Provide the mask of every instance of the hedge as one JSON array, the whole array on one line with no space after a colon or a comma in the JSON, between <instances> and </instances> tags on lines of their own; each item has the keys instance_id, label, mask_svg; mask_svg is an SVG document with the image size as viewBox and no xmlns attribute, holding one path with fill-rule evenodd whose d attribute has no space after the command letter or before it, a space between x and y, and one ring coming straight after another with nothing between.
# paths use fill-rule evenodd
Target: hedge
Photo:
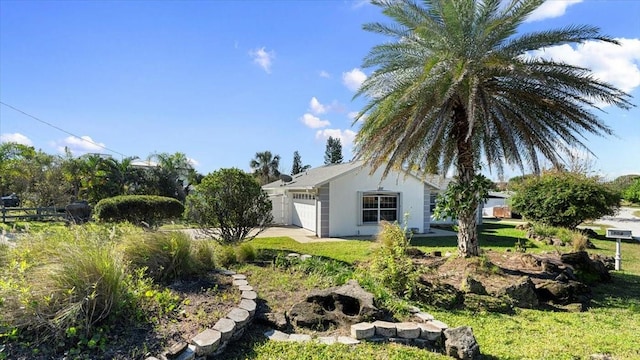
<instances>
[{"instance_id":1,"label":"hedge","mask_svg":"<svg viewBox=\"0 0 640 360\"><path fill-rule=\"evenodd\" d=\"M155 226L167 220L181 217L184 211L184 205L174 198L149 195L124 195L104 199L98 202L94 210L96 220L108 222L120 222L127 221L137 225L142 225L145 223L151 226Z\"/></svg>"}]
</instances>

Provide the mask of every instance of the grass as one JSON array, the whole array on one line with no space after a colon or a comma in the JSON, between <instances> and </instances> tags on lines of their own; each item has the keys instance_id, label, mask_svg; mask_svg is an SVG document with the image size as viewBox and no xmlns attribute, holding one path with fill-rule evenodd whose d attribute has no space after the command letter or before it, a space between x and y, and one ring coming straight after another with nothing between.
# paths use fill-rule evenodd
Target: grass
<instances>
[{"instance_id":1,"label":"grass","mask_svg":"<svg viewBox=\"0 0 640 360\"><path fill-rule=\"evenodd\" d=\"M640 217L640 210L635 210L632 214L636 217Z\"/></svg>"},{"instance_id":2,"label":"grass","mask_svg":"<svg viewBox=\"0 0 640 360\"><path fill-rule=\"evenodd\" d=\"M520 309L514 315L426 309L439 319L453 327L466 325L471 326L486 358L491 359L587 359L593 354L611 354L616 359L640 359L638 336L640 332L640 244L636 241L622 242L622 271L612 272L613 282L599 285L593 289L592 307L588 312L578 313L540 310ZM283 359L301 358L308 359L443 359L447 357L409 347L393 344L380 345L364 344L354 347L268 342L257 336L243 340L240 346L244 352L236 355L230 354L228 358ZM307 244L300 244L287 238L265 238L252 241L256 248L284 250L323 256L351 263L368 261L376 245L370 241L354 241ZM525 238L525 232L515 229L512 223L487 221L482 227L479 241L482 248L503 251L513 248L516 240ZM304 277L294 281L295 276L284 278L279 274L274 274L270 268L256 268L250 270L252 283L264 284L277 289L307 288L314 283L304 283ZM438 251L455 253L457 242L455 237L414 237L411 244L426 252ZM610 256L615 254L615 242L604 237L605 227L598 231L599 237L591 240L597 248L588 251ZM527 241L528 252L561 251L571 251L569 246L560 248Z\"/></svg>"}]
</instances>

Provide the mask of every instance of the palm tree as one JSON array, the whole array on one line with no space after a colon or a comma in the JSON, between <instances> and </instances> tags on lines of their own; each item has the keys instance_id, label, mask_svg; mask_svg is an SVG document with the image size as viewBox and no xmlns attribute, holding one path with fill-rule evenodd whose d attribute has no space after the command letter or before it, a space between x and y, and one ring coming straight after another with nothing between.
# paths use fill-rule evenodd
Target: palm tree
<instances>
[{"instance_id":1,"label":"palm tree","mask_svg":"<svg viewBox=\"0 0 640 360\"><path fill-rule=\"evenodd\" d=\"M167 180L168 184L164 184L169 188L160 190L161 195L173 197L181 201L185 200L188 190L190 184L197 184L199 176L195 169L191 160L183 153L177 152L173 154L165 153L153 153L146 159L150 162L156 162L157 168L160 172L160 178ZM161 187L166 187L161 185Z\"/></svg>"},{"instance_id":2,"label":"palm tree","mask_svg":"<svg viewBox=\"0 0 640 360\"><path fill-rule=\"evenodd\" d=\"M471 189L482 161L501 176L504 165L516 166L524 172L524 163L539 173L541 158L558 165L569 148L587 148L581 140L582 134L612 135L612 130L590 111L600 104L614 105L626 109L630 108L629 95L608 84L594 78L589 70L528 55L531 51L557 45L595 40L616 43L614 39L600 34L595 26L575 26L526 34L516 34L518 27L544 0L511 0L508 4L501 0L424 0L420 4L410 0L374 1L395 24L370 23L364 26L365 30L392 37L394 41L375 46L365 58L363 67L374 67L373 74L365 81L356 96L366 96L369 100L355 121L366 118L356 137L356 156L366 160L376 169L384 166L386 176L392 168L407 167L429 173L445 173L454 165L461 195L470 201L478 196L463 189ZM458 249L461 256L475 256L479 254L474 206L465 206L456 210L459 223Z\"/></svg>"},{"instance_id":3,"label":"palm tree","mask_svg":"<svg viewBox=\"0 0 640 360\"><path fill-rule=\"evenodd\" d=\"M280 155L274 155L269 151L265 151L263 152L257 152L254 159L250 160L250 168L254 171L254 175L258 178L261 184L265 184L277 179L280 175L279 167Z\"/></svg>"}]
</instances>

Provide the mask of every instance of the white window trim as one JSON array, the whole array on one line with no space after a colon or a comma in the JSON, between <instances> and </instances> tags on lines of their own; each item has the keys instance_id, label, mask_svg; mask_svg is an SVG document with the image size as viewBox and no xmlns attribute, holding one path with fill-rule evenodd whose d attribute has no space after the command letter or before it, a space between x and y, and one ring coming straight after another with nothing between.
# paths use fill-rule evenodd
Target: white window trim
<instances>
[{"instance_id":1,"label":"white window trim","mask_svg":"<svg viewBox=\"0 0 640 360\"><path fill-rule=\"evenodd\" d=\"M363 198L369 196L392 196L396 197L396 221L400 222L402 213L401 209L402 203L401 193L396 191L357 191L358 211L358 220L357 224L360 226L369 226L373 225L376 226L380 224L379 215L378 217L378 221L374 222L363 222L363 213L365 209L363 207ZM379 204L378 202L378 216L380 210Z\"/></svg>"}]
</instances>

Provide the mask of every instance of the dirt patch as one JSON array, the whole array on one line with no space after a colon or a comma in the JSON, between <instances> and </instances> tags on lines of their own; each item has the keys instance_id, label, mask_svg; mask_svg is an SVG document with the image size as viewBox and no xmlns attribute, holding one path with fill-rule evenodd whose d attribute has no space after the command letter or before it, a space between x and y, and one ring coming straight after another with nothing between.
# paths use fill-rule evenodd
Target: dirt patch
<instances>
[{"instance_id":1,"label":"dirt patch","mask_svg":"<svg viewBox=\"0 0 640 360\"><path fill-rule=\"evenodd\" d=\"M153 319L148 323L136 323L129 319L125 319L121 324L113 327L105 337L104 345L98 345L98 348L90 349L85 345L79 350L73 350L62 353L58 353L50 347L40 345L26 344L16 341L6 343L0 352L0 359L33 360L56 359L143 359L151 355L158 356L171 345L181 342L188 342L197 334L207 328L211 327L221 318L240 302L240 291L232 285L231 277L216 273L210 273L200 277L177 281L168 286L173 295L179 296L179 306Z\"/></svg>"}]
</instances>

